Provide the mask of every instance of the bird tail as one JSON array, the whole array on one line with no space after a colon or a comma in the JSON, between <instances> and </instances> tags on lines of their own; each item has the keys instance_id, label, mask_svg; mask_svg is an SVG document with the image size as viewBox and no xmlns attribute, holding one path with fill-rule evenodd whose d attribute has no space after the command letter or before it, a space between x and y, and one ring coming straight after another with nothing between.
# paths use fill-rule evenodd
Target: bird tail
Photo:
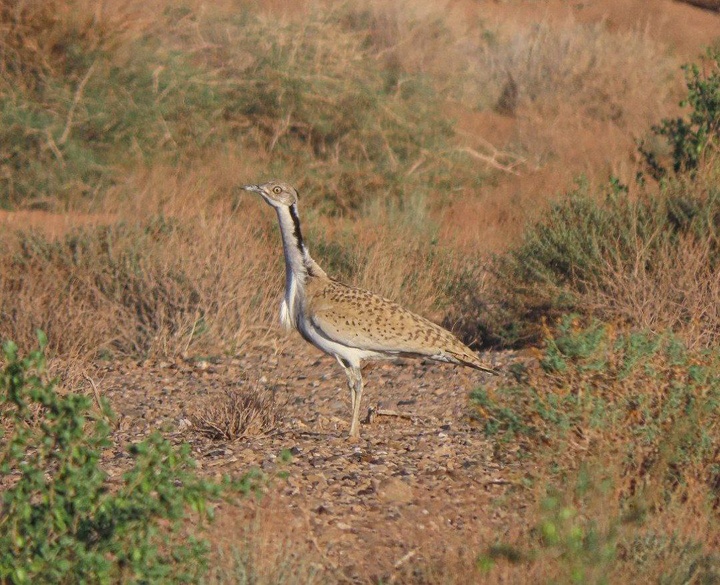
<instances>
[{"instance_id":1,"label":"bird tail","mask_svg":"<svg viewBox=\"0 0 720 585\"><path fill-rule=\"evenodd\" d=\"M500 373L497 369L483 364L475 354L469 351L461 353L452 352L452 357L456 359L458 364L469 367L495 375L499 375Z\"/></svg>"}]
</instances>

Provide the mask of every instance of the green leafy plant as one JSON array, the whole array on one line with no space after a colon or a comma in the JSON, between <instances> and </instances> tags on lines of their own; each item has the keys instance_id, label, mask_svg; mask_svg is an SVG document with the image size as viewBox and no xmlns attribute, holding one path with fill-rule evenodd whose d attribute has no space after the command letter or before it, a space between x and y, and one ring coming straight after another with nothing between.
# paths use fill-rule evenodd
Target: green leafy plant
<instances>
[{"instance_id":1,"label":"green leafy plant","mask_svg":"<svg viewBox=\"0 0 720 585\"><path fill-rule=\"evenodd\" d=\"M579 464L574 456L607 453L620 454L620 473L628 498L641 492L659 506L699 482L706 486L710 499L720 502L720 468L715 460L720 444L720 356L716 350L692 351L670 334L658 336L648 332L625 332L595 321L587 325L575 315L562 319L556 333L547 336L538 368L529 371L521 384L497 388L489 399L487 390L479 389L472 394L473 414L487 435L518 442L529 452L539 444L573 468ZM646 482L655 486L649 496L641 486Z\"/></svg>"},{"instance_id":2,"label":"green leafy plant","mask_svg":"<svg viewBox=\"0 0 720 585\"><path fill-rule=\"evenodd\" d=\"M688 116L662 120L660 124L653 127L653 132L666 140L671 150L672 158L672 168L675 174L693 173L720 148L720 48L709 48L702 68L696 64L683 65L688 93L680 105L691 109ZM641 143L640 152L644 157L647 168L653 178L659 180L668 175L668 170L646 144Z\"/></svg>"},{"instance_id":3,"label":"green leafy plant","mask_svg":"<svg viewBox=\"0 0 720 585\"><path fill-rule=\"evenodd\" d=\"M53 381L44 381L46 337L39 333L40 347L22 358L13 342L3 344L4 366L0 375L0 415L2 419L2 449L0 453L0 470L5 481L0 512L0 581L19 584L44 582L63 583L91 582L156 583L198 582L208 567L209 544L187 530L188 510L192 510L201 519L211 519L213 514L209 501L221 495L221 486L205 481L194 474L188 447L175 448L157 433L130 447L128 454L133 464L118 484L111 485L101 466L102 451L111 447L108 419L112 415L104 403L100 413L92 411L89 397L77 394L58 395Z\"/></svg>"},{"instance_id":4,"label":"green leafy plant","mask_svg":"<svg viewBox=\"0 0 720 585\"><path fill-rule=\"evenodd\" d=\"M589 512L608 489L608 485L583 471L575 483L560 490L549 486L537 507L537 518L521 541L513 543L499 541L491 545L478 556L477 565L485 573L490 573L501 563L527 566L533 563L545 563L551 566L545 571L564 583L610 583L606 572L617 558L619 520L609 515L598 517Z\"/></svg>"}]
</instances>

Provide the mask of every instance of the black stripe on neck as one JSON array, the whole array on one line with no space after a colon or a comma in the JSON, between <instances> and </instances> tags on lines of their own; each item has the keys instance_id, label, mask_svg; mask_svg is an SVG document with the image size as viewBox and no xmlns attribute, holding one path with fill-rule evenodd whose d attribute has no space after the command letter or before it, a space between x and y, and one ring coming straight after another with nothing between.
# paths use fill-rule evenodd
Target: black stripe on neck
<instances>
[{"instance_id":1,"label":"black stripe on neck","mask_svg":"<svg viewBox=\"0 0 720 585\"><path fill-rule=\"evenodd\" d=\"M294 236L299 250L304 251L305 247L301 231L301 227L296 204L292 204L289 208L290 213L294 226L293 234Z\"/></svg>"}]
</instances>

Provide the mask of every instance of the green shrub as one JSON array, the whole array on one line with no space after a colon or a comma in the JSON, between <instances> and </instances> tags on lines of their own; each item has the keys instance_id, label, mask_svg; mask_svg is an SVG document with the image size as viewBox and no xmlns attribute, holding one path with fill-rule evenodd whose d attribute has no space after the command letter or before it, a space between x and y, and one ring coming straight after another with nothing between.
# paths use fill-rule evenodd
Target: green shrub
<instances>
[{"instance_id":1,"label":"green shrub","mask_svg":"<svg viewBox=\"0 0 720 585\"><path fill-rule=\"evenodd\" d=\"M715 583L720 573L720 558L702 533L689 536L681 534L683 528L673 522L665 523L660 529L647 523L642 516L619 512L614 498L616 490L607 468L600 463L581 467L560 485L547 484L540 487L541 494L535 507L530 510L531 519L527 528L513 541L500 540L487 547L477 557L477 567L490 577L495 571L511 581L515 572L521 582L529 574L534 576L533 582L596 584L623 582L651 582L667 584L702 583ZM538 572L545 579L537 579Z\"/></svg>"},{"instance_id":2,"label":"green shrub","mask_svg":"<svg viewBox=\"0 0 720 585\"><path fill-rule=\"evenodd\" d=\"M557 333L546 338L538 369L524 372L517 385L501 387L493 392L481 388L473 393L474 415L487 435L520 442L529 452L540 444L572 468L594 453L618 455L622 482L627 484L627 498L638 492L644 480L651 477L658 487L656 506L693 484L704 484L711 500L720 501L720 467L715 459L720 449L720 354L716 350L690 351L672 335L657 336L647 332L621 332L598 322L582 327L578 318L566 317L560 324ZM579 452L573 448L579 442L589 441L588 451Z\"/></svg>"},{"instance_id":3,"label":"green shrub","mask_svg":"<svg viewBox=\"0 0 720 585\"><path fill-rule=\"evenodd\" d=\"M301 171L316 206L330 213L360 212L368 200L381 198L391 204L432 189L447 191L461 182L476 186L482 179L472 161L452 145L453 125L442 112L442 102L429 77L405 71L376 57L383 49L370 42L371 30L358 30L350 7L312 11L304 20L266 20L245 11L197 13L190 9L170 10L153 15L153 25L135 23L129 14L94 35L83 6L77 5L58 23L42 10L29 11L19 25L12 13L0 11L0 23L29 41L17 43L17 51L0 52L0 70L8 73L0 82L0 109L4 122L0 130L0 207L11 207L47 197L69 200L100 194L118 181L119 172L160 161L190 161L228 144L254 157L273 153L267 172L289 177ZM26 55L23 51L33 41L39 45L41 54ZM57 42L44 41L50 30ZM198 48L198 36L208 40ZM60 42L69 36L76 41Z\"/></svg>"},{"instance_id":4,"label":"green shrub","mask_svg":"<svg viewBox=\"0 0 720 585\"><path fill-rule=\"evenodd\" d=\"M493 451L505 470L521 469L513 490L519 503L534 498L537 504L522 512L528 522L509 540L498 540L478 556L478 568L489 575L542 575L552 583L604 583L646 581L663 583L714 582L720 570L720 560L712 546L720 493L720 351L714 350L690 350L670 334L658 335L645 331L622 331L594 320L585 325L579 317L563 318L554 334L548 334L536 361L512 368L517 382L494 389L482 388L472 393L472 415L494 446Z\"/></svg>"},{"instance_id":5,"label":"green shrub","mask_svg":"<svg viewBox=\"0 0 720 585\"><path fill-rule=\"evenodd\" d=\"M684 193L667 192L662 196L634 200L621 189L613 189L601 203L590 195L584 185L551 208L543 219L526 231L521 245L512 252L504 269L510 273L516 281L541 293L548 303L559 310L576 310L583 295L591 288L602 286L608 263L616 261L630 268L638 258L638 251L642 250L646 253L645 264L639 269L650 270L654 269L653 252L658 253L667 244L678 246L683 242L683 236L689 235L701 239L712 237L716 246L711 260L714 266L720 263L720 204L720 191L714 190L705 197Z\"/></svg>"},{"instance_id":6,"label":"green shrub","mask_svg":"<svg viewBox=\"0 0 720 585\"><path fill-rule=\"evenodd\" d=\"M660 124L653 127L653 132L667 141L672 154L672 167L675 174L693 173L707 160L718 153L720 146L720 48L710 48L702 68L696 64L689 64L684 67L688 95L679 105L690 108L689 116L663 120ZM668 175L668 171L655 154L642 142L639 150L644 157L647 168L653 178L658 180Z\"/></svg>"},{"instance_id":7,"label":"green shrub","mask_svg":"<svg viewBox=\"0 0 720 585\"><path fill-rule=\"evenodd\" d=\"M187 510L192 509L201 519L213 517L207 501L220 495L220 486L206 482L194 475L187 445L177 450L157 434L131 446L128 453L133 463L118 485L110 485L101 465L102 452L110 446L110 428L104 420L112 415L105 404L99 414L91 411L91 401L87 396L70 393L62 396L57 393L52 382L44 382L44 335L40 334L40 347L25 357L19 356L13 341L3 345L4 366L0 376L0 413L3 430L0 470L5 480L0 517L0 581L12 583L151 583L198 582L207 568L209 545L187 531Z\"/></svg>"},{"instance_id":8,"label":"green shrub","mask_svg":"<svg viewBox=\"0 0 720 585\"><path fill-rule=\"evenodd\" d=\"M0 130L0 141L3 145L0 158L0 207L9 207L43 197L66 200L101 192L116 181L118 171L123 165L145 163L162 156L178 159L197 152L214 140L214 125L219 107L219 95L187 58L180 55L165 55L156 47L138 42L128 63L116 66L102 54L92 57L91 64L82 76L57 77L49 74L40 88L21 91L4 91L0 82L0 111L4 120Z\"/></svg>"},{"instance_id":9,"label":"green shrub","mask_svg":"<svg viewBox=\"0 0 720 585\"><path fill-rule=\"evenodd\" d=\"M509 543L499 542L487 548L478 558L478 566L486 573L492 571L500 561L508 561L513 564L524 564L542 562L552 565L546 571L564 583L611 583L607 572L617 560L619 520L610 516L598 517L589 513L598 499L602 499L609 486L582 472L575 484L560 490L550 487L540 502L537 522L532 528L525 542Z\"/></svg>"},{"instance_id":10,"label":"green shrub","mask_svg":"<svg viewBox=\"0 0 720 585\"><path fill-rule=\"evenodd\" d=\"M551 207L538 222L526 229L521 243L507 254L496 259L494 266L497 288L494 297L483 299L479 319L491 332L490 338L512 345L537 340L543 319L554 319L566 312L594 315L605 320L624 321L639 327L660 325L702 340L700 344L711 345L720 337L720 314L711 310L699 324L696 309L720 302L720 288L714 285L720 278L720 191L674 185L655 196L632 198L620 184L612 183L603 200L599 202L585 184ZM644 303L642 312L636 305Z\"/></svg>"}]
</instances>

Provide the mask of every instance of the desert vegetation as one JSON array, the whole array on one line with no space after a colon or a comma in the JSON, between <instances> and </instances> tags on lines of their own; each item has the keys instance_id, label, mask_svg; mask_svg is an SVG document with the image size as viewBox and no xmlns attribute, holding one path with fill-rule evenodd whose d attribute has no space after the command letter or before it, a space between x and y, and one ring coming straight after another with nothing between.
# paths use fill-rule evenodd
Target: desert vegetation
<instances>
[{"instance_id":1,"label":"desert vegetation","mask_svg":"<svg viewBox=\"0 0 720 585\"><path fill-rule=\"evenodd\" d=\"M698 50L687 65L648 31L563 18L492 20L470 3L380 2L323 3L188 2L0 1L0 339L5 342L0 383L2 506L0 510L0 581L63 580L70 571L101 582L336 582L296 550L272 551L273 571L252 548L219 549L208 519L213 504L288 478L249 471L241 477L211 481L194 468L188 449L156 434L130 445L122 481L103 472L103 454L117 429L109 405L79 386L80 372L100 362L230 357L251 346L282 346L274 325L283 273L274 217L237 187L266 178L283 177L298 186L307 240L325 269L340 279L378 292L446 325L479 350L526 352L498 385L477 387L467 399L467 418L492 446L499 462L518 472L500 506L527 508L526 522L484 539L458 573L429 561L408 561L406 582L609 582L646 579L663 584L720 580L720 354L720 44ZM274 432L282 414L273 394L250 382L192 413L190 428L211 440L240 441Z\"/></svg>"}]
</instances>

